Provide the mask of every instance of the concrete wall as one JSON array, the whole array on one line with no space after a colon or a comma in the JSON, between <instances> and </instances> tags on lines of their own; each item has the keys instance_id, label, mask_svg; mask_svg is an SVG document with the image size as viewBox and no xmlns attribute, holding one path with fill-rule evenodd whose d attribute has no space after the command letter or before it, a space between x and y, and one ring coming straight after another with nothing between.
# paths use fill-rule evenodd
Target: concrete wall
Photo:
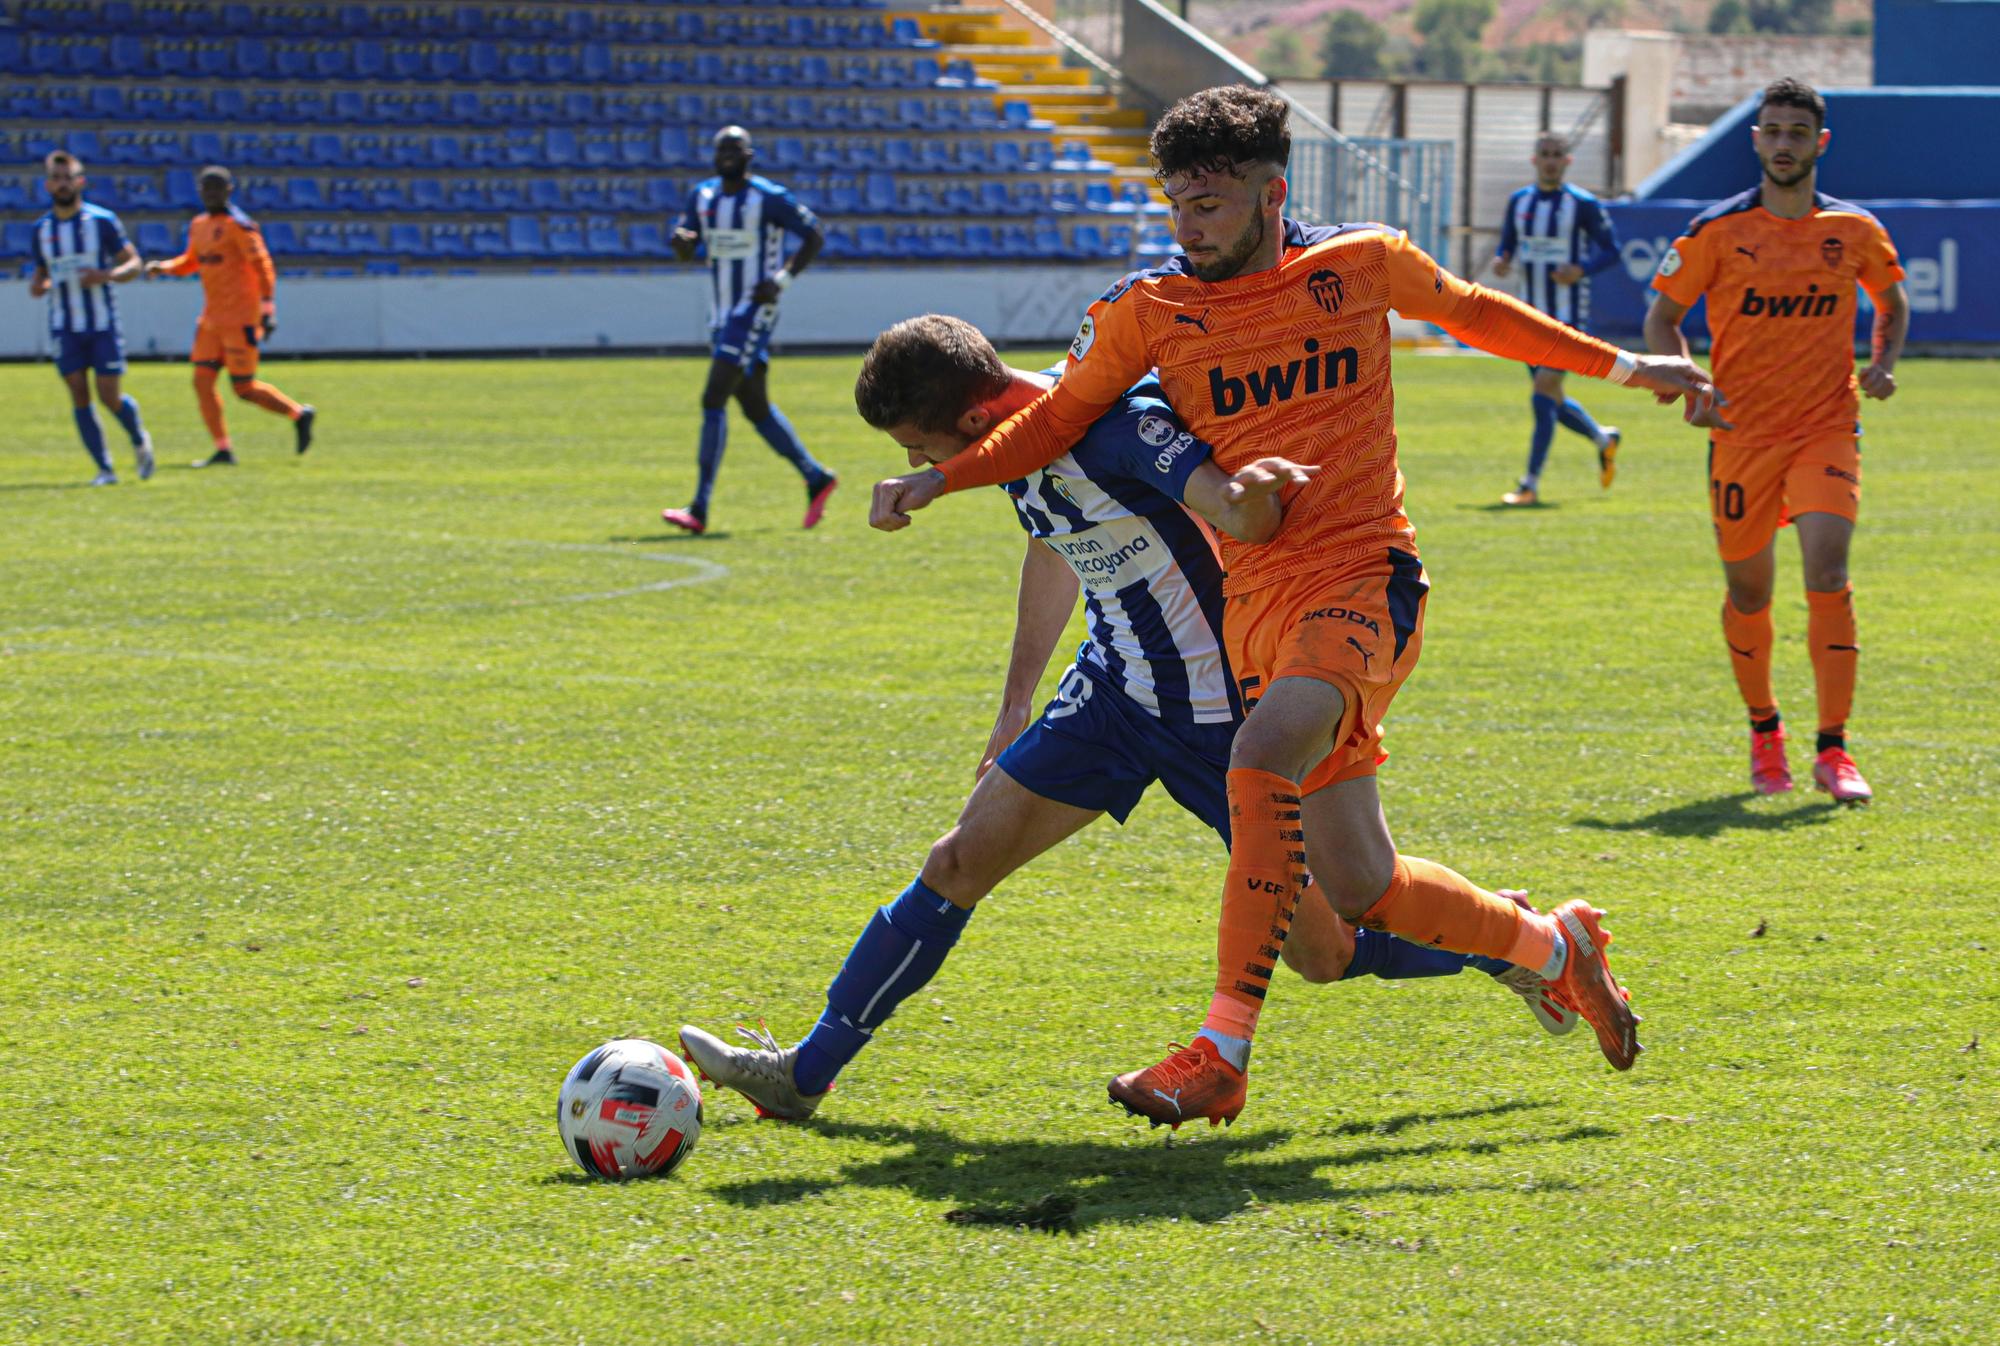
<instances>
[{"instance_id":1,"label":"concrete wall","mask_svg":"<svg viewBox=\"0 0 2000 1346\"><path fill-rule=\"evenodd\" d=\"M691 270L638 274L313 278L281 280L278 292L280 330L270 349L272 354L707 348L708 285L704 276ZM807 273L783 298L776 343L863 346L892 323L921 312L940 311L963 317L1003 344L1067 345L1083 312L1118 276L1116 264L931 268L822 267ZM196 281L154 280L121 286L117 296L129 355L185 357L202 300ZM24 280L0 299L0 359L36 356L48 352L44 303L28 299Z\"/></svg>"}]
</instances>

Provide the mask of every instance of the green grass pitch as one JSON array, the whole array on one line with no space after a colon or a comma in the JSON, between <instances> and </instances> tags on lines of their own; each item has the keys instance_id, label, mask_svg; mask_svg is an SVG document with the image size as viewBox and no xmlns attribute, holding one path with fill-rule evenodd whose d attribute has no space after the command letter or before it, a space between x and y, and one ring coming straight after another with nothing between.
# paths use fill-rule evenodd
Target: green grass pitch
<instances>
[{"instance_id":1,"label":"green grass pitch","mask_svg":"<svg viewBox=\"0 0 2000 1346\"><path fill-rule=\"evenodd\" d=\"M566 1067L604 1038L767 1019L783 1040L802 1032L867 912L904 886L969 789L1005 664L1021 533L996 494L947 500L896 537L865 528L867 485L901 463L851 412L852 357L782 357L774 395L845 483L819 531L799 532L803 488L738 417L709 539L669 537L656 512L691 489L700 361L283 363L268 376L322 411L319 445L299 462L278 419L232 404L242 467L190 473L205 448L182 366L138 365L129 377L168 464L152 482L115 487L91 491L60 386L46 367L0 367L0 1099L0 1338L12 1343L1245 1342L1435 1343L1990 1342L2000 1339L2000 975L1995 975L2000 511L1995 365L1907 361L1898 398L1868 412L1866 497L1853 567L1864 652L1853 749L1879 794L1867 812L1747 793L1743 720L1723 651L1699 437L1639 395L1591 384L1576 390L1627 437L1616 489L1600 493L1586 446L1562 435L1535 513L1494 509L1525 453L1527 381L1501 362L1398 356L1408 498L1434 584L1423 665L1394 708L1383 795L1401 846L1549 903L1583 894L1606 906L1649 1050L1629 1077L1612 1074L1584 1034L1552 1042L1488 979L1274 987L1242 1122L1169 1143L1106 1103L1104 1083L1193 1031L1207 997L1221 848L1162 796L1073 840L992 896L938 981L899 1012L810 1126L756 1123L736 1096L711 1093L700 1147L673 1180L616 1187L583 1181L556 1143L554 1097ZM1814 721L1795 545L1782 539L1777 686L1803 739Z\"/></svg>"}]
</instances>

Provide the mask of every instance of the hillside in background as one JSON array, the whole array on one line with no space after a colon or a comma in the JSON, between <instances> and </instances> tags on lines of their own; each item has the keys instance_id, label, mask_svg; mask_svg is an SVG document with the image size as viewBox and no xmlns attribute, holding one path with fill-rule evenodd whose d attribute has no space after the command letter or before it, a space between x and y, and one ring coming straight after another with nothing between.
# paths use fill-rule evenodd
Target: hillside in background
<instances>
[{"instance_id":1,"label":"hillside in background","mask_svg":"<svg viewBox=\"0 0 2000 1346\"><path fill-rule=\"evenodd\" d=\"M1687 32L1761 32L1807 34L1864 34L1872 20L1872 0L1227 0L1191 0L1189 20L1243 58L1276 76L1310 78L1333 74L1459 79L1521 78L1569 81L1577 77L1583 33L1594 27ZM1327 37L1330 26L1338 32L1336 68L1327 69Z\"/></svg>"}]
</instances>

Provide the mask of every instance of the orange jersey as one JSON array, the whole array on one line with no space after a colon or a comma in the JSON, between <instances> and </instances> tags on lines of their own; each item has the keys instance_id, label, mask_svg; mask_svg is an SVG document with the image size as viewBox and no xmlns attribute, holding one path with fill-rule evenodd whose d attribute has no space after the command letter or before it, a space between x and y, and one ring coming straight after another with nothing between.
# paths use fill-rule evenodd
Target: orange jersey
<instances>
[{"instance_id":1,"label":"orange jersey","mask_svg":"<svg viewBox=\"0 0 2000 1346\"><path fill-rule=\"evenodd\" d=\"M186 252L162 264L162 270L179 276L199 271L205 298L204 318L219 327L245 327L259 324L263 304L274 298L275 268L256 223L245 213L232 205L225 214L200 214L190 222Z\"/></svg>"},{"instance_id":2,"label":"orange jersey","mask_svg":"<svg viewBox=\"0 0 2000 1346\"><path fill-rule=\"evenodd\" d=\"M1469 343L1510 358L1602 376L1615 365L1616 348L1557 324L1507 296L1467 283L1445 271L1400 231L1374 224L1308 228L1287 220L1279 264L1270 270L1209 283L1188 273L1184 256L1127 276L1089 308L1071 350L1059 384L976 445L940 466L950 489L1012 481L1055 460L1137 381L1156 366L1168 400L1194 434L1214 446L1214 461L1227 472L1271 454L1323 468L1312 481L1288 493L1283 531L1272 543L1253 547L1222 537L1227 592L1239 593L1295 575L1382 554L1390 546L1414 553L1414 531L1402 508L1404 490L1396 456L1388 310L1437 324Z\"/></svg>"},{"instance_id":3,"label":"orange jersey","mask_svg":"<svg viewBox=\"0 0 2000 1346\"><path fill-rule=\"evenodd\" d=\"M1858 283L1878 300L1905 275L1886 229L1867 211L1820 194L1810 215L1795 221L1778 217L1762 207L1757 188L1723 201L1698 216L1662 259L1652 287L1687 308L1706 295L1713 379L1729 401L1724 414L1736 429L1713 432L1717 442L1763 444L1807 438L1831 429L1854 429L1860 412L1854 362Z\"/></svg>"}]
</instances>

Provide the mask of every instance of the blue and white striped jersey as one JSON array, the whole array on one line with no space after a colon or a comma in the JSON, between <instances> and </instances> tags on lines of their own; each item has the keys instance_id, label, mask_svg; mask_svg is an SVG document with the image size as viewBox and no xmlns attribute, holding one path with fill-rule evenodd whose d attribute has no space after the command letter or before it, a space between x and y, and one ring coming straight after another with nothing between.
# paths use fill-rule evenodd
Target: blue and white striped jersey
<instances>
[{"instance_id":1,"label":"blue and white striped jersey","mask_svg":"<svg viewBox=\"0 0 2000 1346\"><path fill-rule=\"evenodd\" d=\"M739 191L725 192L720 176L706 179L692 189L680 225L701 235L712 276L711 327L720 327L731 310L744 300L759 282L775 274L786 262L785 234L803 235L819 227L816 215L785 188L761 176L751 175Z\"/></svg>"},{"instance_id":2,"label":"blue and white striped jersey","mask_svg":"<svg viewBox=\"0 0 2000 1346\"><path fill-rule=\"evenodd\" d=\"M1165 401L1158 381L1150 376L1129 390L1120 404L1095 422L1082 440L1049 466L1005 486L1029 535L1044 541L1070 564L1082 582L1089 634L1076 657L1085 674L1112 685L1156 717L1183 723L1226 723L1240 714L1223 649L1223 577L1217 551L1205 526L1180 504L1188 477L1213 451L1186 429ZM1061 366L1044 372L1060 378Z\"/></svg>"},{"instance_id":3,"label":"blue and white striped jersey","mask_svg":"<svg viewBox=\"0 0 2000 1346\"><path fill-rule=\"evenodd\" d=\"M43 215L33 226L34 261L47 271L52 283L48 296L49 328L51 335L117 332L118 324L113 287L107 284L87 289L75 280L79 272L90 269L108 270L129 241L116 214L87 202L69 219L58 218L53 211Z\"/></svg>"},{"instance_id":4,"label":"blue and white striped jersey","mask_svg":"<svg viewBox=\"0 0 2000 1346\"><path fill-rule=\"evenodd\" d=\"M1557 284L1553 272L1562 265L1577 264L1587 279L1618 260L1618 245L1610 220L1593 194L1566 183L1549 192L1532 185L1517 190L1509 197L1496 256L1513 258L1519 263L1524 286L1523 298L1530 306L1570 326L1583 329L1588 319L1587 286Z\"/></svg>"}]
</instances>

